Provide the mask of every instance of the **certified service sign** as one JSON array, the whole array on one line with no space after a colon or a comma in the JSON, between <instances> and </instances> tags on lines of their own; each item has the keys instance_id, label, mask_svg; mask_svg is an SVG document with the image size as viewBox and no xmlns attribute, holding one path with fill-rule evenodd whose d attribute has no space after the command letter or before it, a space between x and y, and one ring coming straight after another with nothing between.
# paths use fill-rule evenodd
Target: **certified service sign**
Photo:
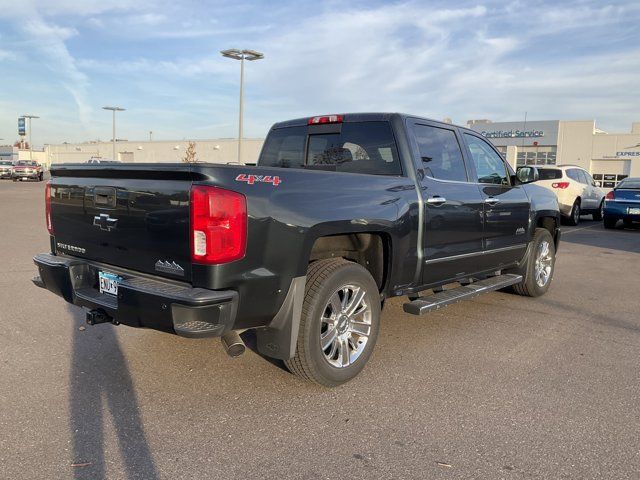
<instances>
[{"instance_id":1,"label":"certified service sign","mask_svg":"<svg viewBox=\"0 0 640 480\"><path fill-rule=\"evenodd\" d=\"M481 131L480 134L486 138L537 138L544 137L544 131L540 130L524 130L513 129L509 130L485 131Z\"/></svg>"}]
</instances>

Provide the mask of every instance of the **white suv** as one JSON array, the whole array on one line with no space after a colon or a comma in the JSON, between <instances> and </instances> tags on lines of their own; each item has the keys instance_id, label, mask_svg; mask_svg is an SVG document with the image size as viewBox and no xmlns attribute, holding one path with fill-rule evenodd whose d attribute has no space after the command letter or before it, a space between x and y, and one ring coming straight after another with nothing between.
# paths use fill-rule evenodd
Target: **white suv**
<instances>
[{"instance_id":1,"label":"white suv","mask_svg":"<svg viewBox=\"0 0 640 480\"><path fill-rule=\"evenodd\" d=\"M594 220L602 220L603 213L605 192L600 188L600 183L594 181L590 174L582 168L571 165L537 167L539 174L539 179L536 183L555 192L557 196L561 213L570 225L577 225L580 220L580 215L587 214L592 214Z\"/></svg>"}]
</instances>

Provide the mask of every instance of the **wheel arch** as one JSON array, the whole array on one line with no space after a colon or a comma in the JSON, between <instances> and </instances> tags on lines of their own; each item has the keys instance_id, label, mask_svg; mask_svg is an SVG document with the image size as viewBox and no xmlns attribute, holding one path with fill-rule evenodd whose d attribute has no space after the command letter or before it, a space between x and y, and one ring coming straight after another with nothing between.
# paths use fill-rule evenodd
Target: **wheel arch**
<instances>
[{"instance_id":1,"label":"wheel arch","mask_svg":"<svg viewBox=\"0 0 640 480\"><path fill-rule=\"evenodd\" d=\"M392 239L389 234L379 231L363 231L361 232L354 232L334 233L315 237L309 249L308 264L321 259L338 258L343 258L359 264L369 271L377 285L380 292L384 291L388 284L392 244Z\"/></svg>"}]
</instances>

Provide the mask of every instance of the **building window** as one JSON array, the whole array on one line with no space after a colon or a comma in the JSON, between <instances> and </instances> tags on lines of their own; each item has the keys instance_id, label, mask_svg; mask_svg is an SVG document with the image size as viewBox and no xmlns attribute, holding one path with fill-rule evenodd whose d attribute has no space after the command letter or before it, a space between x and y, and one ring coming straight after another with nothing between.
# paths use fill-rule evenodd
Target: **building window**
<instances>
[{"instance_id":1,"label":"building window","mask_svg":"<svg viewBox=\"0 0 640 480\"><path fill-rule=\"evenodd\" d=\"M524 146L522 147L517 147L517 154L516 161L517 166L532 165L536 166L549 165L556 165L556 159L557 147L553 146Z\"/></svg>"}]
</instances>

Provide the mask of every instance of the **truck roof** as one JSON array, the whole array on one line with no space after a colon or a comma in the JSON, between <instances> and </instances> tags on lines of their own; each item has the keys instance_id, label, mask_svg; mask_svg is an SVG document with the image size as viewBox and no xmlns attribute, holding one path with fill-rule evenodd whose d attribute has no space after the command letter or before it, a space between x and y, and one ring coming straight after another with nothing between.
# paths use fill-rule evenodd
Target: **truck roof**
<instances>
[{"instance_id":1,"label":"truck roof","mask_svg":"<svg viewBox=\"0 0 640 480\"><path fill-rule=\"evenodd\" d=\"M338 114L343 116L343 123L355 122L378 121L387 121L394 117L399 117L403 119L409 118L420 119L450 127L453 126L475 133L474 131L463 126L444 122L417 115L395 112L363 112L361 113L348 113ZM304 117L275 123L272 128L273 129L297 126L307 126L309 119L315 117L315 116ZM325 114L328 115L335 115L333 114Z\"/></svg>"}]
</instances>

